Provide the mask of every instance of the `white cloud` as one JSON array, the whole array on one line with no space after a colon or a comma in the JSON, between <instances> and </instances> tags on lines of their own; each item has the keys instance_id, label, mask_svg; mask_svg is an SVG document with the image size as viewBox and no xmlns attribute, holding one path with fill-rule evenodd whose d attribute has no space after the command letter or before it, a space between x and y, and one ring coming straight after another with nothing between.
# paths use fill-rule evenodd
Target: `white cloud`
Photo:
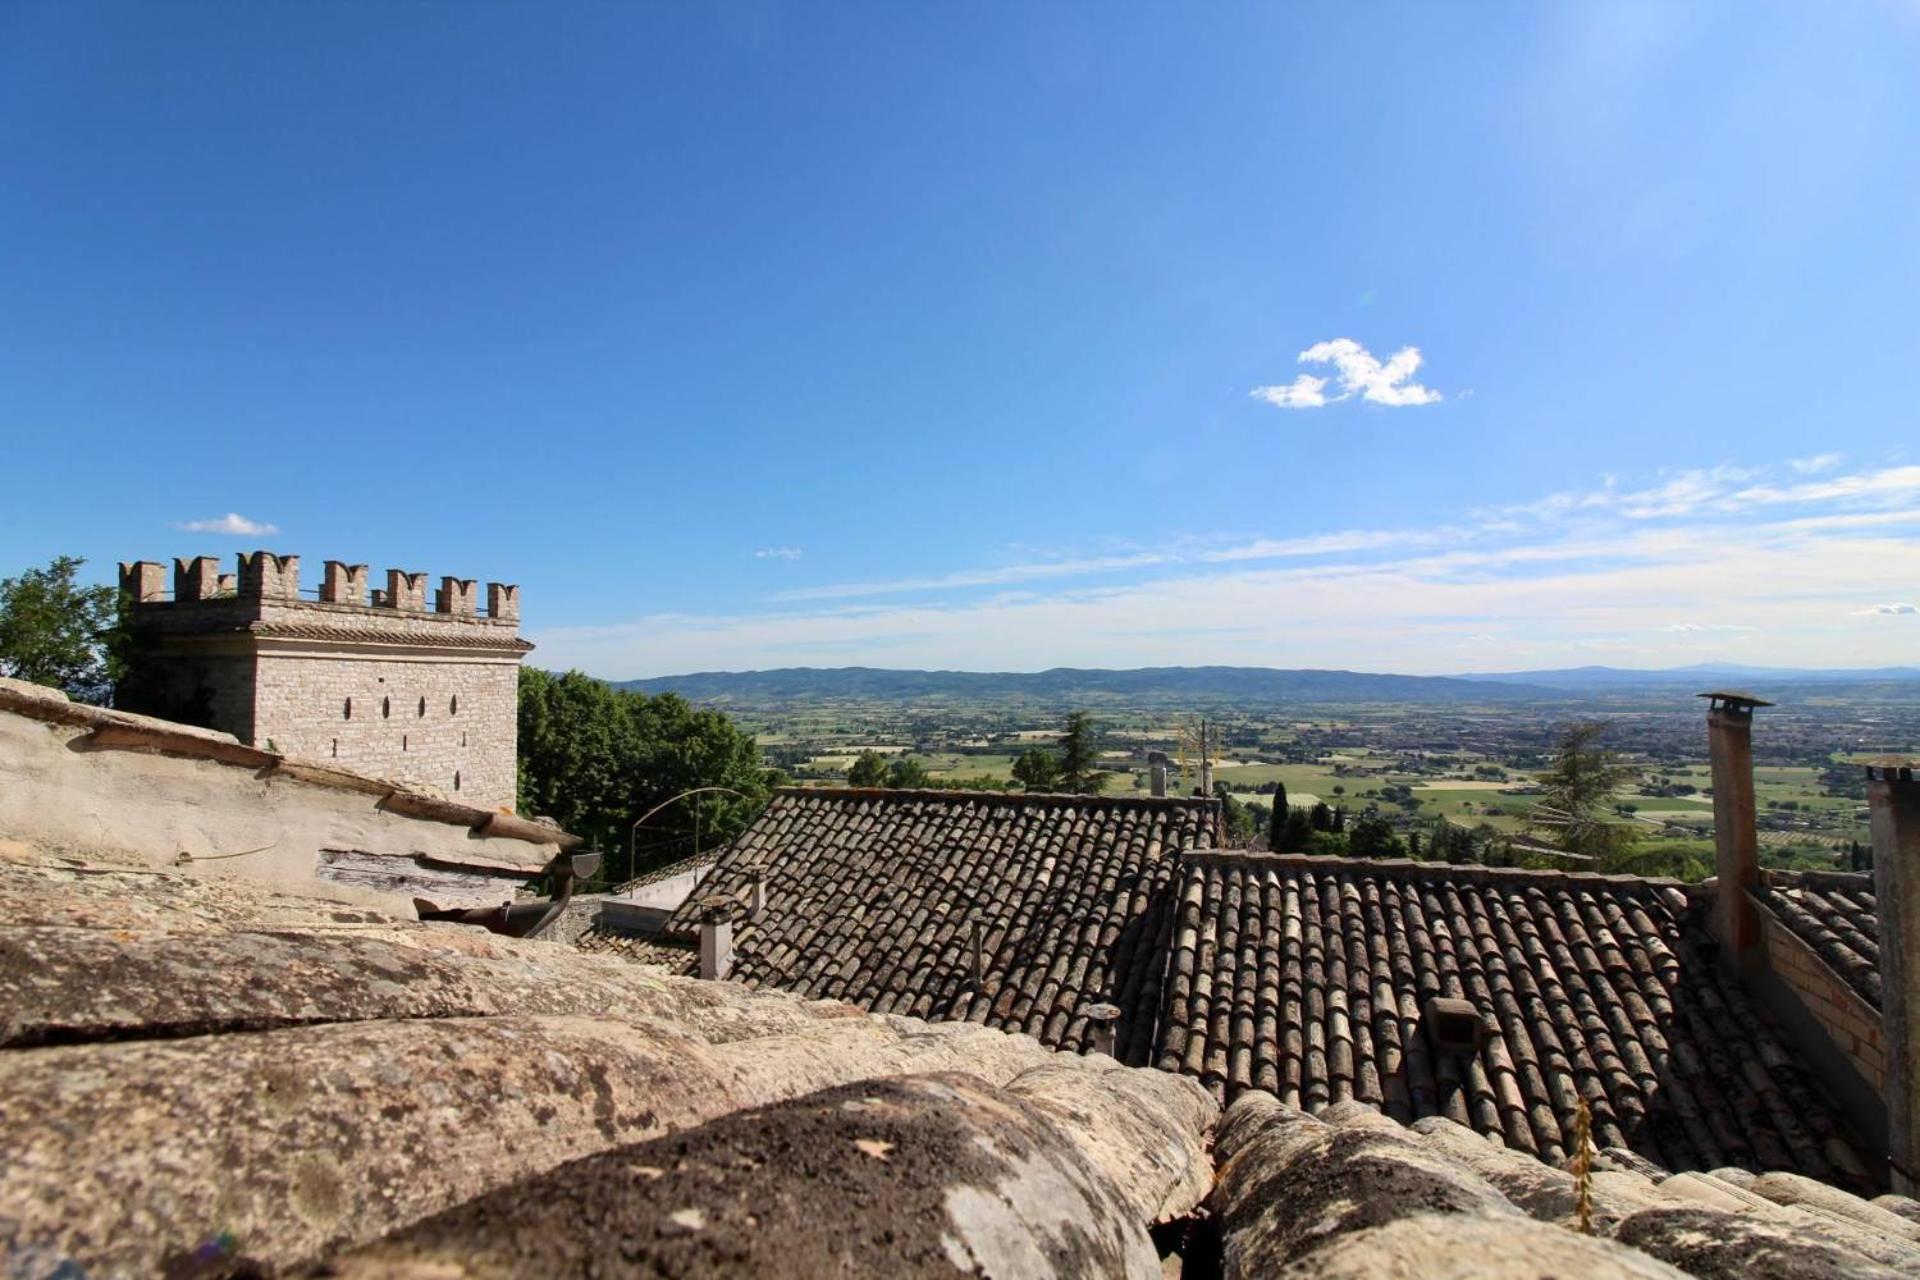
<instances>
[{"instance_id":1,"label":"white cloud","mask_svg":"<svg viewBox=\"0 0 1920 1280\"><path fill-rule=\"evenodd\" d=\"M796 560L802 557L803 552L802 548L791 546L776 546L757 549L754 553L756 558L765 559Z\"/></svg>"},{"instance_id":2,"label":"white cloud","mask_svg":"<svg viewBox=\"0 0 1920 1280\"><path fill-rule=\"evenodd\" d=\"M1324 406L1328 401L1323 391L1329 379L1302 374L1289 384L1256 387L1249 394L1279 408L1314 408Z\"/></svg>"},{"instance_id":3,"label":"white cloud","mask_svg":"<svg viewBox=\"0 0 1920 1280\"><path fill-rule=\"evenodd\" d=\"M615 677L698 669L856 663L1005 670L1064 665L1202 665L1325 666L1410 672L1559 666L1588 660L1598 641L1641 665L1676 665L1724 648L1747 662L1812 666L1888 665L1909 661L1915 603L1889 600L1890 585L1920 581L1920 505L1905 499L1920 470L1896 466L1797 482L1790 462L1771 467L1703 469L1573 490L1420 528L1301 530L1275 537L1166 536L1151 553L1133 544L1086 556L1015 551L1019 561L919 577L809 587L771 597L782 603L722 616L669 615L534 636L548 661Z\"/></svg>"},{"instance_id":4,"label":"white cloud","mask_svg":"<svg viewBox=\"0 0 1920 1280\"><path fill-rule=\"evenodd\" d=\"M1796 472L1803 475L1812 475L1821 474L1834 469L1843 461L1843 455L1838 453L1824 453L1804 458L1790 460L1789 465Z\"/></svg>"},{"instance_id":5,"label":"white cloud","mask_svg":"<svg viewBox=\"0 0 1920 1280\"><path fill-rule=\"evenodd\" d=\"M1164 564L1178 559L1169 553L1139 553L1113 556L1053 560L960 571L934 576L826 585L779 592L772 599L791 602L866 597L948 589L1002 585L1052 578L1080 576Z\"/></svg>"},{"instance_id":6,"label":"white cloud","mask_svg":"<svg viewBox=\"0 0 1920 1280\"><path fill-rule=\"evenodd\" d=\"M255 521L232 511L218 518L183 522L176 525L181 531L236 536L263 536L279 532L278 526L272 523Z\"/></svg>"},{"instance_id":7,"label":"white cloud","mask_svg":"<svg viewBox=\"0 0 1920 1280\"><path fill-rule=\"evenodd\" d=\"M1298 355L1298 363L1333 366L1340 393L1330 398L1324 392L1329 379L1302 373L1292 383L1255 387L1249 394L1279 408L1315 408L1357 396L1369 403L1392 407L1424 405L1440 402L1441 394L1413 380L1423 361L1418 347L1404 346L1382 362L1352 338L1338 338L1314 344Z\"/></svg>"}]
</instances>

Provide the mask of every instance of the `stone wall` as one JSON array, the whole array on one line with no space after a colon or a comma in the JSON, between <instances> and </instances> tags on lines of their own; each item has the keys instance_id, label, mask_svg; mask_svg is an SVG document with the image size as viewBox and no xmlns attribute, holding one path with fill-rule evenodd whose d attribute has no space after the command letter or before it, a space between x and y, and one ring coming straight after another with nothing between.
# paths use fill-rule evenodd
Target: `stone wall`
<instances>
[{"instance_id":1,"label":"stone wall","mask_svg":"<svg viewBox=\"0 0 1920 1280\"><path fill-rule=\"evenodd\" d=\"M1880 1015L1801 939L1769 912L1761 911L1762 930L1768 967L1794 994L1840 1052L1876 1093L1884 1096L1886 1066Z\"/></svg>"},{"instance_id":2,"label":"stone wall","mask_svg":"<svg viewBox=\"0 0 1920 1280\"><path fill-rule=\"evenodd\" d=\"M245 743L417 786L487 808L512 809L516 795L518 662L531 647L518 637L518 588L488 583L486 612L480 612L477 583L449 578L430 591L426 574L389 571L387 588L367 594L367 567L327 562L324 585L307 592L300 587L298 558L260 552L240 556L237 574L222 577L209 559L178 562L171 599L163 588L164 566L134 561L121 567L122 586L134 600L130 669L115 698L123 709L233 734Z\"/></svg>"},{"instance_id":3,"label":"stone wall","mask_svg":"<svg viewBox=\"0 0 1920 1280\"><path fill-rule=\"evenodd\" d=\"M371 652L278 652L264 648L259 658L253 739L300 758L337 762L356 771L423 786L476 805L512 809L515 793L518 664L450 659L412 660Z\"/></svg>"}]
</instances>

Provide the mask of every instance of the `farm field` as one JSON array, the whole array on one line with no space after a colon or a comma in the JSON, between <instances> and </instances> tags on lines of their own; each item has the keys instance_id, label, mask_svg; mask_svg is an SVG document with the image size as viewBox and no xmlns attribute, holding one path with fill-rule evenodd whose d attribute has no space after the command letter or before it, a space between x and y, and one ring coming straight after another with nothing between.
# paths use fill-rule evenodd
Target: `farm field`
<instances>
[{"instance_id":1,"label":"farm field","mask_svg":"<svg viewBox=\"0 0 1920 1280\"><path fill-rule=\"evenodd\" d=\"M1548 764L1556 731L1574 719L1602 719L1608 726L1606 741L1639 775L1613 798L1616 820L1641 827L1643 844L1700 850L1712 833L1711 780L1700 707L1689 695L1664 694L1591 703L1452 706L1376 704L1208 711L1208 737L1217 743L1213 779L1259 819L1270 808L1276 783L1298 807L1324 802L1356 816L1373 811L1402 833L1428 829L1440 818L1458 827L1545 839L1528 821L1539 798L1535 776ZM862 750L920 762L935 784L1009 785L1018 755L1056 742L1066 709L1023 701L1002 703L945 696L893 702L878 698L798 699L726 709L758 737L768 763L799 785L838 785ZM1755 724L1756 792L1768 860L1795 865L1836 865L1853 841L1867 840L1863 791L1856 761L1920 745L1920 703L1860 703L1828 699L1768 709ZM1172 787L1187 792L1198 782L1192 746L1199 719L1170 714L1165 707L1108 703L1094 708L1109 794L1146 791L1148 752L1165 752L1172 761ZM1186 769L1179 768L1183 738L1187 745Z\"/></svg>"}]
</instances>

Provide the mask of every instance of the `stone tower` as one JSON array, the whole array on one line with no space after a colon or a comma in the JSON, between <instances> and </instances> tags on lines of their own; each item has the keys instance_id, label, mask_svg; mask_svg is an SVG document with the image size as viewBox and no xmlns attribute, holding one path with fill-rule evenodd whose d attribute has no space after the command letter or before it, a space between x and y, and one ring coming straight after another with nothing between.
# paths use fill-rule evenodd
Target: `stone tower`
<instances>
[{"instance_id":1,"label":"stone tower","mask_svg":"<svg viewBox=\"0 0 1920 1280\"><path fill-rule=\"evenodd\" d=\"M482 613L474 581L444 577L429 603L426 574L388 570L385 590L368 591L368 567L327 560L318 591L302 593L298 558L260 551L240 554L236 574L222 574L212 557L175 561L170 598L163 564L140 561L120 565L121 589L129 604L129 669L115 693L121 708L232 733L243 742L385 779L419 784L475 806L512 809L516 791L518 666L532 646L518 636L519 587L489 582Z\"/></svg>"}]
</instances>

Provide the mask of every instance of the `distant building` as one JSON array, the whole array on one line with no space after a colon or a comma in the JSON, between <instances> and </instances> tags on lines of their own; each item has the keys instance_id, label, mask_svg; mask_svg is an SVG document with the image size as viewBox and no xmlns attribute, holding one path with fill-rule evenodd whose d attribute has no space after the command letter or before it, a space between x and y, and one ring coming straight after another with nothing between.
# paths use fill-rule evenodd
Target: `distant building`
<instances>
[{"instance_id":1,"label":"distant building","mask_svg":"<svg viewBox=\"0 0 1920 1280\"><path fill-rule=\"evenodd\" d=\"M260 551L240 554L236 574L222 574L212 557L176 560L170 597L163 564L141 560L120 565L120 583L129 603L129 669L116 691L116 705L126 710L228 732L246 743L384 778L425 786L479 807L512 807L516 791L518 666L532 646L518 635L519 587L488 582L483 613L474 581L443 577L429 604L426 574L388 570L385 588L368 592L368 567L327 560L319 589L310 597L301 593L298 558Z\"/></svg>"}]
</instances>

